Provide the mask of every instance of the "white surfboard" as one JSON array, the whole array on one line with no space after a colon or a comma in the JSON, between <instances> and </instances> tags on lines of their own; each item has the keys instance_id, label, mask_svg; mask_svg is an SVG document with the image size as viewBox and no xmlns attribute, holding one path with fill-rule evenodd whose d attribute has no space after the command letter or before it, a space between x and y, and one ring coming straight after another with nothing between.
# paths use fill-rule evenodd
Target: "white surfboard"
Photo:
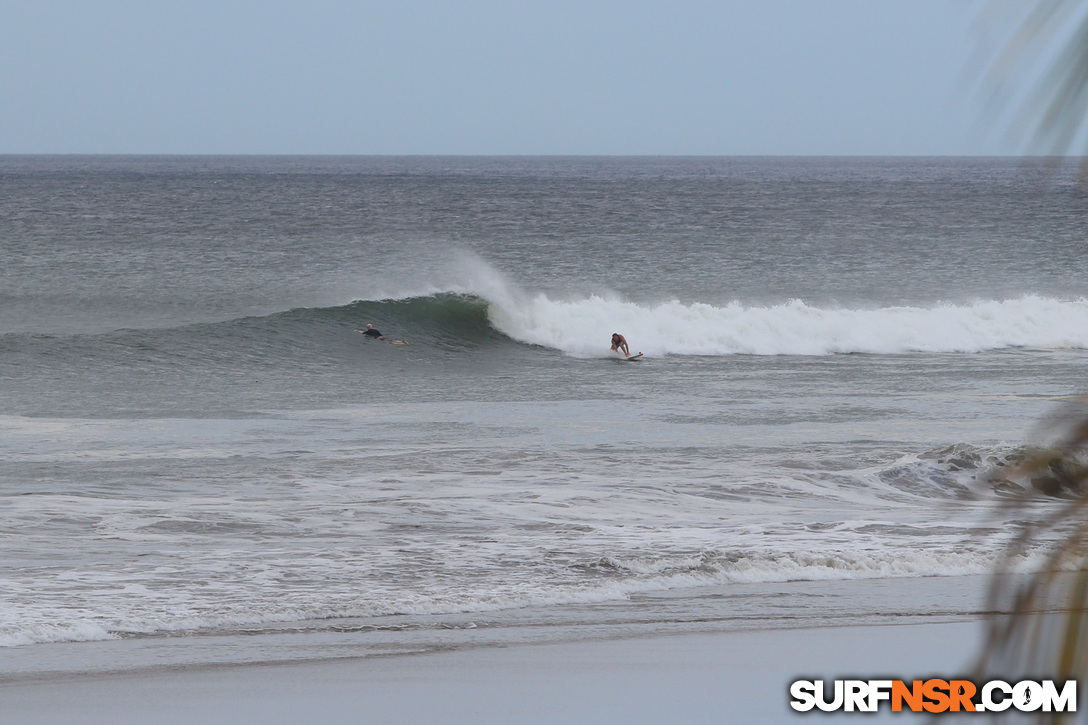
<instances>
[{"instance_id":1,"label":"white surfboard","mask_svg":"<svg viewBox=\"0 0 1088 725\"><path fill-rule=\"evenodd\" d=\"M628 356L624 356L621 354L619 354L619 358L624 361L636 361L643 356L642 352L636 353L638 354Z\"/></svg>"}]
</instances>

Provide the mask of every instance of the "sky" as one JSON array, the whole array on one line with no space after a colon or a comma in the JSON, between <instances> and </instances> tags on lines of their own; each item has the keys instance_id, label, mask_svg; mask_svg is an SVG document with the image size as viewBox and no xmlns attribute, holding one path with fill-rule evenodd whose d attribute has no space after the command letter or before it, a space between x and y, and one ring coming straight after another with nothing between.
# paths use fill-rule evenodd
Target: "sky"
<instances>
[{"instance_id":1,"label":"sky","mask_svg":"<svg viewBox=\"0 0 1088 725\"><path fill-rule=\"evenodd\" d=\"M261 0L0 0L0 154L155 154L986 155L1018 153L1017 145L986 124L969 80L971 55L978 50L977 5L959 0Z\"/></svg>"}]
</instances>

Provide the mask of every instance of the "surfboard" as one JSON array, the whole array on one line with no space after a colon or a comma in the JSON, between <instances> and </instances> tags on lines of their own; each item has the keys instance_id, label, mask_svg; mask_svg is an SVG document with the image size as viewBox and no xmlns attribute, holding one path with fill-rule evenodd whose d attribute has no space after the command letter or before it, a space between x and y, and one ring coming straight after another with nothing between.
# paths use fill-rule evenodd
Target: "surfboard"
<instances>
[{"instance_id":1,"label":"surfboard","mask_svg":"<svg viewBox=\"0 0 1088 725\"><path fill-rule=\"evenodd\" d=\"M644 353L640 352L634 355L626 356L620 355L620 359L624 361L637 361Z\"/></svg>"}]
</instances>

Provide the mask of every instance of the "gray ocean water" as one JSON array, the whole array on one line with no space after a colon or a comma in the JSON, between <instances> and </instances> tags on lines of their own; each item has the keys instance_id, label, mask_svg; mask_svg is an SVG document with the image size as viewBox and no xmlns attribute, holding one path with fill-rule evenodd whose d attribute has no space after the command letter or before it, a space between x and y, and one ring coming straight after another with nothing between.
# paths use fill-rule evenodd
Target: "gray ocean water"
<instances>
[{"instance_id":1,"label":"gray ocean water","mask_svg":"<svg viewBox=\"0 0 1088 725\"><path fill-rule=\"evenodd\" d=\"M45 652L56 643L86 640L156 643L244 634L275 638L304 632L330 646L349 634L378 647L409 646L420 633L503 627L527 638L541 622L668 628L683 620L869 617L875 609L859 585L931 576L892 613L925 614L954 583L989 572L1013 523L993 513L999 496L986 476L1015 457L1039 419L1088 388L1087 203L1070 170L1012 159L0 157L0 645ZM618 330L644 358L628 364L610 354L609 336ZM369 323L407 347L368 340L357 331Z\"/></svg>"}]
</instances>

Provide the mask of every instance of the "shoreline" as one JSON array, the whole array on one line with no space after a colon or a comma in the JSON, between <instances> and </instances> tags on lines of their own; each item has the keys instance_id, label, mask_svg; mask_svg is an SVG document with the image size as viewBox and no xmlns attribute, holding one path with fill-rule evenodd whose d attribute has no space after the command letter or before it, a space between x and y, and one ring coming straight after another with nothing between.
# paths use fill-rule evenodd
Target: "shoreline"
<instances>
[{"instance_id":1,"label":"shoreline","mask_svg":"<svg viewBox=\"0 0 1088 725\"><path fill-rule=\"evenodd\" d=\"M114 639L0 647L0 685L47 681L52 679L182 671L207 667L253 666L360 659L512 646L596 642L684 635L790 630L975 621L983 617L987 576L964 576L779 582L723 585L646 593L619 600L581 604L549 605L495 611L440 615L397 615L293 622L280 625L247 626L221 631L196 631L171 634L125 636Z\"/></svg>"},{"instance_id":2,"label":"shoreline","mask_svg":"<svg viewBox=\"0 0 1088 725\"><path fill-rule=\"evenodd\" d=\"M511 644L315 661L191 667L111 673L59 674L42 680L0 683L0 708L11 725L71 722L94 723L264 722L531 723L787 722L804 715L789 709L788 686L792 680L848 677L964 675L978 649L983 627L977 619L941 622L703 632L597 640ZM913 717L908 713L894 713L896 720ZM894 715L883 711L875 718Z\"/></svg>"},{"instance_id":3,"label":"shoreline","mask_svg":"<svg viewBox=\"0 0 1088 725\"><path fill-rule=\"evenodd\" d=\"M303 722L458 723L783 723L806 715L789 709L788 686L795 679L964 676L981 644L986 576L968 576L740 584L653 593L624 601L435 617L393 617L311 623L324 629L216 633L0 648L0 707L6 725L177 723L258 723L272 725ZM855 718L857 713L834 713L819 719ZM897 721L917 719L911 713L893 713Z\"/></svg>"}]
</instances>

